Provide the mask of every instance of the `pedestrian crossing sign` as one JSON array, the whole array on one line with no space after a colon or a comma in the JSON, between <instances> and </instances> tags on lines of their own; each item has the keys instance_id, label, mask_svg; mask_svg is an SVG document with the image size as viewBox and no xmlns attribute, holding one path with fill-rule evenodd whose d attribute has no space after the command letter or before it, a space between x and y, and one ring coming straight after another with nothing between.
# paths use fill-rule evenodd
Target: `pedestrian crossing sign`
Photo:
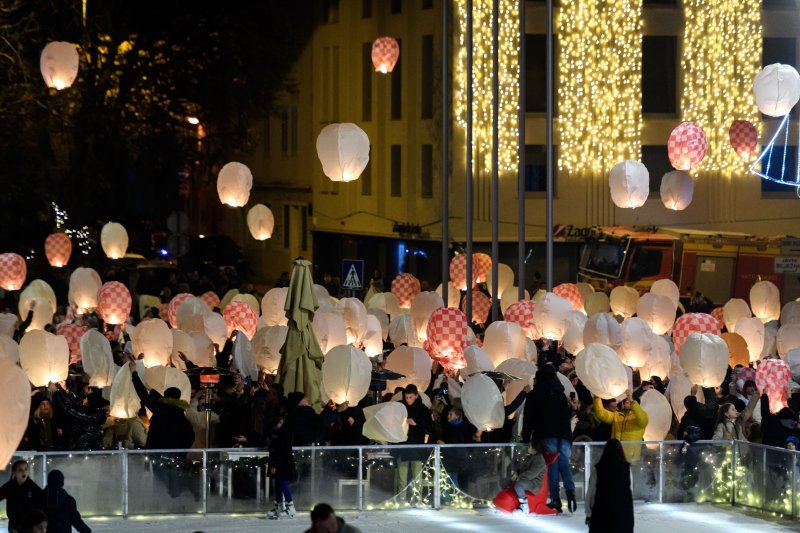
<instances>
[{"instance_id":1,"label":"pedestrian crossing sign","mask_svg":"<svg viewBox=\"0 0 800 533\"><path fill-rule=\"evenodd\" d=\"M341 288L349 290L362 290L364 287L364 260L357 260L345 259L342 263L342 281Z\"/></svg>"}]
</instances>

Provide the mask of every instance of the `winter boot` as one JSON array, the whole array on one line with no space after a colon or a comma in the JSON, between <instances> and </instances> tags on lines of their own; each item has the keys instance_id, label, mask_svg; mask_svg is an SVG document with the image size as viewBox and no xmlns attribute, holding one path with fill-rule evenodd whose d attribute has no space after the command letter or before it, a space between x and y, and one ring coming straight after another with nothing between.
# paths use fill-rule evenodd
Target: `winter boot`
<instances>
[{"instance_id":1,"label":"winter boot","mask_svg":"<svg viewBox=\"0 0 800 533\"><path fill-rule=\"evenodd\" d=\"M296 512L293 502L289 502L285 504L285 516L290 519L294 519Z\"/></svg>"},{"instance_id":2,"label":"winter boot","mask_svg":"<svg viewBox=\"0 0 800 533\"><path fill-rule=\"evenodd\" d=\"M570 490L566 492L567 498L567 506L570 513L574 513L576 511L577 507L575 492L574 490Z\"/></svg>"},{"instance_id":3,"label":"winter boot","mask_svg":"<svg viewBox=\"0 0 800 533\"><path fill-rule=\"evenodd\" d=\"M527 498L520 498L519 501L519 509L524 515L528 515L530 513L529 506Z\"/></svg>"},{"instance_id":4,"label":"winter boot","mask_svg":"<svg viewBox=\"0 0 800 533\"><path fill-rule=\"evenodd\" d=\"M547 506L553 509L558 513L560 514L563 512L562 509L562 503L560 499L560 496L556 496L552 497L550 502Z\"/></svg>"},{"instance_id":5,"label":"winter boot","mask_svg":"<svg viewBox=\"0 0 800 533\"><path fill-rule=\"evenodd\" d=\"M273 520L277 520L281 518L285 514L286 508L284 502L280 502L274 501L274 506L273 510L268 513L268 518Z\"/></svg>"}]
</instances>

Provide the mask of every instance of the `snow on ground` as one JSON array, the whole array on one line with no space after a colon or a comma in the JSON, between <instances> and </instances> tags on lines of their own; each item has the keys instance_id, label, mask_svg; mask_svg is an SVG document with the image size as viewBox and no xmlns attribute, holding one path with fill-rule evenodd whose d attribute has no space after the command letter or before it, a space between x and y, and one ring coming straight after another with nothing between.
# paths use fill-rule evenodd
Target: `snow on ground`
<instances>
[{"instance_id":1,"label":"snow on ground","mask_svg":"<svg viewBox=\"0 0 800 533\"><path fill-rule=\"evenodd\" d=\"M505 533L528 532L532 531L557 533L586 532L582 510L572 515L567 514L557 517L531 517L502 515L494 511L457 511L408 510L404 511L375 511L356 513L341 513L347 522L361 529L363 533L379 532L384 533L442 533L448 531L501 531ZM692 504L638 504L636 508L635 531L650 533L671 533L716 532L735 533L800 531L800 523L770 521L753 514L735 511L728 507ZM248 516L226 516L216 515L204 517L198 515L121 519L91 519L87 520L94 533L112 532L149 533L166 531L170 533L219 532L253 533L267 531L277 533L296 533L304 531L310 525L308 513L299 513L294 520L269 521L263 518ZM4 524L0 523L0 531L5 532Z\"/></svg>"}]
</instances>

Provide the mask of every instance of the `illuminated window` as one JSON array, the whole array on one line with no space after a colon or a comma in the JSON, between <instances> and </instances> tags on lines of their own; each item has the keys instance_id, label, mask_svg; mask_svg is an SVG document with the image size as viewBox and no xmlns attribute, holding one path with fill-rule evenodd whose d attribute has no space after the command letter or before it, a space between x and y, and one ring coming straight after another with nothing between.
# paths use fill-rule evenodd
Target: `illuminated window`
<instances>
[{"instance_id":1,"label":"illuminated window","mask_svg":"<svg viewBox=\"0 0 800 533\"><path fill-rule=\"evenodd\" d=\"M546 184L546 145L526 145L525 162L525 192L546 192L547 189ZM554 185L557 183L558 167L557 162L558 158L557 147L554 146L553 155L553 173ZM554 191L558 189L554 186Z\"/></svg>"}]
</instances>

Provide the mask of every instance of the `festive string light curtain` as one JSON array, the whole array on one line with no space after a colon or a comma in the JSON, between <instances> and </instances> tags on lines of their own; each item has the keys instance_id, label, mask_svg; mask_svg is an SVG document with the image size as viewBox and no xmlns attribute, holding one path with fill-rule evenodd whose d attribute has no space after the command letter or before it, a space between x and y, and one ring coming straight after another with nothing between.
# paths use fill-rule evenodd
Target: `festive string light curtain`
<instances>
[{"instance_id":1,"label":"festive string light curtain","mask_svg":"<svg viewBox=\"0 0 800 533\"><path fill-rule=\"evenodd\" d=\"M604 399L616 398L628 391L628 374L626 368L615 351L611 348L605 345L597 343L589 343L582 351L577 354L575 370L578 377L591 393Z\"/></svg>"},{"instance_id":2,"label":"festive string light curtain","mask_svg":"<svg viewBox=\"0 0 800 533\"><path fill-rule=\"evenodd\" d=\"M119 259L125 256L129 243L127 231L121 224L113 222L108 222L103 227L101 231L101 245L107 257L111 259Z\"/></svg>"},{"instance_id":3,"label":"festive string light curtain","mask_svg":"<svg viewBox=\"0 0 800 533\"><path fill-rule=\"evenodd\" d=\"M760 319L764 323L774 320L778 320L780 317L781 306L780 301L780 293L776 285L769 281L759 281L752 286L750 292L750 304L753 314Z\"/></svg>"},{"instance_id":4,"label":"festive string light curtain","mask_svg":"<svg viewBox=\"0 0 800 533\"><path fill-rule=\"evenodd\" d=\"M619 0L611 6L604 0L571 0L562 4L557 20L559 41L558 68L558 100L560 110L568 110L559 116L559 167L571 173L591 172L597 174L605 174L620 160L638 160L641 152L641 100L642 0Z\"/></svg>"},{"instance_id":5,"label":"festive string light curtain","mask_svg":"<svg viewBox=\"0 0 800 533\"><path fill-rule=\"evenodd\" d=\"M771 412L776 413L787 406L787 401L788 395L787 386L792 378L792 373L790 368L784 361L773 359L766 359L759 364L755 379L757 388L761 394L767 394L769 401Z\"/></svg>"},{"instance_id":6,"label":"festive string light curtain","mask_svg":"<svg viewBox=\"0 0 800 533\"><path fill-rule=\"evenodd\" d=\"M249 168L244 164L237 162L229 162L223 166L218 175L217 182L217 190L221 203L233 207L242 207L248 203L253 181L253 177Z\"/></svg>"},{"instance_id":7,"label":"festive string light curtain","mask_svg":"<svg viewBox=\"0 0 800 533\"><path fill-rule=\"evenodd\" d=\"M119 282L112 281L103 284L97 294L97 312L106 324L119 325L125 323L130 314L132 301L130 293L125 285Z\"/></svg>"},{"instance_id":8,"label":"festive string light curtain","mask_svg":"<svg viewBox=\"0 0 800 533\"><path fill-rule=\"evenodd\" d=\"M484 337L483 348L490 357L495 366L510 358L525 358L526 337L521 327L514 323L502 321L496 321L489 325L485 332Z\"/></svg>"},{"instance_id":9,"label":"festive string light curtain","mask_svg":"<svg viewBox=\"0 0 800 533\"><path fill-rule=\"evenodd\" d=\"M97 308L97 297L102 284L99 274L95 270L90 268L78 267L70 274L68 297L69 304L73 307L80 313Z\"/></svg>"},{"instance_id":10,"label":"festive string light curtain","mask_svg":"<svg viewBox=\"0 0 800 533\"><path fill-rule=\"evenodd\" d=\"M341 314L333 310L323 311L318 310L315 314L312 323L312 330L317 340L323 354L327 354L333 347L348 344L347 339L347 332L344 320Z\"/></svg>"},{"instance_id":11,"label":"festive string light curtain","mask_svg":"<svg viewBox=\"0 0 800 533\"><path fill-rule=\"evenodd\" d=\"M734 333L736 324L740 318L749 318L753 316L749 306L745 300L737 298L729 299L723 307L723 319L725 327L729 332Z\"/></svg>"},{"instance_id":12,"label":"festive string light curtain","mask_svg":"<svg viewBox=\"0 0 800 533\"><path fill-rule=\"evenodd\" d=\"M708 143L705 133L702 127L693 122L683 122L673 129L668 139L668 156L671 164L677 171L691 171L697 169L705 157L707 151Z\"/></svg>"},{"instance_id":13,"label":"festive string light curtain","mask_svg":"<svg viewBox=\"0 0 800 533\"><path fill-rule=\"evenodd\" d=\"M408 422L408 410L399 402L386 402L364 408L365 421L363 426L362 433L366 438L374 441L392 443L402 443L407 441L409 425Z\"/></svg>"},{"instance_id":14,"label":"festive string light curtain","mask_svg":"<svg viewBox=\"0 0 800 533\"><path fill-rule=\"evenodd\" d=\"M167 325L162 319L154 318L144 320L138 324L131 337L132 349L135 356L144 354L144 365L148 367L162 365L168 365L173 348L173 337Z\"/></svg>"},{"instance_id":15,"label":"festive string light curtain","mask_svg":"<svg viewBox=\"0 0 800 533\"><path fill-rule=\"evenodd\" d=\"M461 397L464 413L468 420L480 431L489 431L502 427L505 419L504 404L500 391L492 379L483 374L476 374L467 379L461 390Z\"/></svg>"},{"instance_id":16,"label":"festive string light curtain","mask_svg":"<svg viewBox=\"0 0 800 533\"><path fill-rule=\"evenodd\" d=\"M642 296L637 300L636 311L636 315L647 323L652 330L657 335L664 335L670 330L674 323L676 318L676 309L672 301L669 297L650 292Z\"/></svg>"},{"instance_id":17,"label":"festive string light curtain","mask_svg":"<svg viewBox=\"0 0 800 533\"><path fill-rule=\"evenodd\" d=\"M544 297L535 304L534 313L534 319L537 329L542 337L552 340L560 340L570 324L569 319L572 308L572 304L567 300L552 293L547 293Z\"/></svg>"},{"instance_id":18,"label":"festive string light curtain","mask_svg":"<svg viewBox=\"0 0 800 533\"><path fill-rule=\"evenodd\" d=\"M736 154L729 141L729 126L734 119L746 120L759 125L760 120L750 87L753 79L761 66L762 46L761 0L683 0L683 11L685 19L681 67L685 81L680 106L683 121L695 121L703 126L708 144L708 153L700 168L703 171L723 171L727 176L747 171L747 163Z\"/></svg>"},{"instance_id":19,"label":"festive string light curtain","mask_svg":"<svg viewBox=\"0 0 800 533\"><path fill-rule=\"evenodd\" d=\"M70 239L65 233L55 233L48 236L45 241L44 247L46 256L50 265L57 268L63 267L68 263L72 250L72 244Z\"/></svg>"},{"instance_id":20,"label":"festive string light curtain","mask_svg":"<svg viewBox=\"0 0 800 533\"><path fill-rule=\"evenodd\" d=\"M400 52L400 48L398 42L393 37L387 36L377 38L373 43L371 53L371 58L376 71L385 74L392 72L399 58Z\"/></svg>"},{"instance_id":21,"label":"festive string light curtain","mask_svg":"<svg viewBox=\"0 0 800 533\"><path fill-rule=\"evenodd\" d=\"M288 331L288 326L279 325L265 327L257 331L252 340L252 355L255 363L268 374L275 375L277 371L281 358L280 349L284 345ZM323 354L327 352L328 347L323 348ZM332 315L339 319L337 315Z\"/></svg>"},{"instance_id":22,"label":"festive string light curtain","mask_svg":"<svg viewBox=\"0 0 800 533\"><path fill-rule=\"evenodd\" d=\"M610 298L610 306L613 313L626 318L632 317L636 313L637 305L640 296L637 290L632 287L624 286L618 286L611 291Z\"/></svg>"},{"instance_id":23,"label":"festive string light curtain","mask_svg":"<svg viewBox=\"0 0 800 533\"><path fill-rule=\"evenodd\" d=\"M507 289L514 286L514 271L507 265L502 263L498 263L498 293L501 297ZM493 281L491 268L486 273L486 287L490 295L494 296L493 293L492 281Z\"/></svg>"},{"instance_id":24,"label":"festive string light curtain","mask_svg":"<svg viewBox=\"0 0 800 533\"><path fill-rule=\"evenodd\" d=\"M369 161L370 147L370 142L366 133L354 123L337 123L325 126L320 132L316 141L317 155L322 165L324 174L333 182L349 182L357 179L365 169Z\"/></svg>"},{"instance_id":25,"label":"festive string light curtain","mask_svg":"<svg viewBox=\"0 0 800 533\"><path fill-rule=\"evenodd\" d=\"M756 154L758 149L758 130L753 124L746 120L734 120L729 130L729 137L730 143L737 155L745 161L751 161Z\"/></svg>"},{"instance_id":26,"label":"festive string light curtain","mask_svg":"<svg viewBox=\"0 0 800 533\"><path fill-rule=\"evenodd\" d=\"M607 294L603 292L595 292L586 296L584 304L585 310L588 316L592 316L599 313L606 313L610 312L610 300Z\"/></svg>"},{"instance_id":27,"label":"festive string light curtain","mask_svg":"<svg viewBox=\"0 0 800 533\"><path fill-rule=\"evenodd\" d=\"M325 394L338 405L348 402L351 406L355 406L367 393L371 379L372 365L368 357L361 351L351 346L336 346L326 354L322 367L322 387Z\"/></svg>"},{"instance_id":28,"label":"festive string light curtain","mask_svg":"<svg viewBox=\"0 0 800 533\"><path fill-rule=\"evenodd\" d=\"M427 333L426 333L428 321L431 315L435 310L444 306L442 298L434 292L426 291L416 295L413 300L410 307L410 312L418 340L427 340Z\"/></svg>"},{"instance_id":29,"label":"festive string light curtain","mask_svg":"<svg viewBox=\"0 0 800 533\"><path fill-rule=\"evenodd\" d=\"M50 383L57 383L66 380L68 376L69 354L69 348L65 338L42 330L35 330L25 334L22 338L19 345L19 353L20 365L34 387L46 387Z\"/></svg>"},{"instance_id":30,"label":"festive string light curtain","mask_svg":"<svg viewBox=\"0 0 800 533\"><path fill-rule=\"evenodd\" d=\"M259 203L248 210L247 217L248 228L254 239L261 241L269 239L272 235L274 227L274 216L270 209L264 205Z\"/></svg>"},{"instance_id":31,"label":"festive string light curtain","mask_svg":"<svg viewBox=\"0 0 800 533\"><path fill-rule=\"evenodd\" d=\"M402 375L406 377L396 380L387 380L387 391L393 391L398 387L404 387L410 384L416 385L419 391L426 390L431 378L431 370L432 362L430 357L424 349L416 347L400 346L390 353L387 357L385 363L384 368Z\"/></svg>"},{"instance_id":32,"label":"festive string light curtain","mask_svg":"<svg viewBox=\"0 0 800 533\"><path fill-rule=\"evenodd\" d=\"M40 70L47 87L60 90L71 87L77 77L79 68L79 56L75 45L69 42L55 41L47 44L42 51L40 58Z\"/></svg>"},{"instance_id":33,"label":"festive string light curtain","mask_svg":"<svg viewBox=\"0 0 800 533\"><path fill-rule=\"evenodd\" d=\"M668 209L678 211L686 209L692 202L695 185L691 176L685 172L681 171L673 171L664 175L661 182L660 191L661 200L664 206Z\"/></svg>"},{"instance_id":34,"label":"festive string light curtain","mask_svg":"<svg viewBox=\"0 0 800 533\"><path fill-rule=\"evenodd\" d=\"M764 347L765 335L765 331L764 324L755 316L750 318L741 318L736 322L735 333L744 338L747 344L750 358L750 361L756 361L760 359L762 351Z\"/></svg>"},{"instance_id":35,"label":"festive string light curtain","mask_svg":"<svg viewBox=\"0 0 800 533\"><path fill-rule=\"evenodd\" d=\"M690 381L703 387L715 387L720 385L725 378L729 360L729 353L727 345L718 335L706 333L691 333L682 345L680 352L680 363Z\"/></svg>"},{"instance_id":36,"label":"festive string light curtain","mask_svg":"<svg viewBox=\"0 0 800 533\"><path fill-rule=\"evenodd\" d=\"M649 171L640 161L626 160L618 164L612 168L609 177L609 186L612 200L617 207L634 209L643 206L649 195L650 190L649 183Z\"/></svg>"},{"instance_id":37,"label":"festive string light curtain","mask_svg":"<svg viewBox=\"0 0 800 533\"><path fill-rule=\"evenodd\" d=\"M19 290L24 283L27 272L27 268L25 260L20 255L12 253L4 253L0 255L0 288L7 291L12 291Z\"/></svg>"},{"instance_id":38,"label":"festive string light curtain","mask_svg":"<svg viewBox=\"0 0 800 533\"><path fill-rule=\"evenodd\" d=\"M0 401L4 407L0 412L0 464L8 465L27 429L30 415L31 400L30 385L24 372L11 361L7 359L0 358Z\"/></svg>"},{"instance_id":39,"label":"festive string light curtain","mask_svg":"<svg viewBox=\"0 0 800 533\"><path fill-rule=\"evenodd\" d=\"M607 313L598 313L589 317L584 327L584 344L597 343L603 344L615 349L619 347L622 342L622 334L621 327L614 317Z\"/></svg>"},{"instance_id":40,"label":"festive string light curtain","mask_svg":"<svg viewBox=\"0 0 800 533\"><path fill-rule=\"evenodd\" d=\"M750 356L747 343L745 339L742 336L735 333L727 332L721 334L721 337L725 342L728 348L729 356L729 365L733 368L738 365L746 367L750 364Z\"/></svg>"},{"instance_id":41,"label":"festive string light curtain","mask_svg":"<svg viewBox=\"0 0 800 533\"><path fill-rule=\"evenodd\" d=\"M397 276L391 283L391 293L394 294L398 301L400 309L409 309L413 299L421 290L419 280L411 274L404 273Z\"/></svg>"},{"instance_id":42,"label":"festive string light curtain","mask_svg":"<svg viewBox=\"0 0 800 533\"><path fill-rule=\"evenodd\" d=\"M790 351L795 349L800 348L800 324L796 323L790 323L782 326L778 331L776 344L778 353L781 358L785 358Z\"/></svg>"},{"instance_id":43,"label":"festive string light curtain","mask_svg":"<svg viewBox=\"0 0 800 533\"><path fill-rule=\"evenodd\" d=\"M766 115L773 117L782 117L788 114L800 99L800 75L793 66L776 63L763 68L755 77L753 83L753 88L758 109Z\"/></svg>"}]
</instances>

